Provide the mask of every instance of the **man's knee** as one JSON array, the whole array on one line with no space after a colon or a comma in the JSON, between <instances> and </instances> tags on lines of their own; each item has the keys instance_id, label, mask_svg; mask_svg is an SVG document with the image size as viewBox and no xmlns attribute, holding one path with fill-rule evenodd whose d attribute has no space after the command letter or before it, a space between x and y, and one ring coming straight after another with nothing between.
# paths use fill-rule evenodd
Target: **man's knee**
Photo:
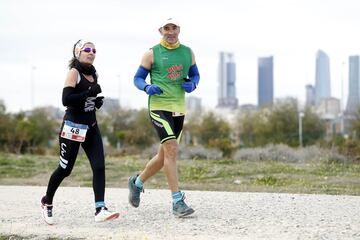
<instances>
[{"instance_id":1,"label":"man's knee","mask_svg":"<svg viewBox=\"0 0 360 240\"><path fill-rule=\"evenodd\" d=\"M166 153L170 152L174 153L175 152L176 154L178 144L177 143L176 139L173 139L169 140L163 143L163 146Z\"/></svg>"}]
</instances>

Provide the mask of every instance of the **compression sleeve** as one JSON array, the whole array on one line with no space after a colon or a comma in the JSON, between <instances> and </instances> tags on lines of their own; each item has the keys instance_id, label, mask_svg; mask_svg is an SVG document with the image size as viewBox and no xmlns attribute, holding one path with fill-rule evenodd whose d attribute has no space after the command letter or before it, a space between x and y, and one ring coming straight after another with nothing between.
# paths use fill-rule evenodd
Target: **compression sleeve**
<instances>
[{"instance_id":1,"label":"compression sleeve","mask_svg":"<svg viewBox=\"0 0 360 240\"><path fill-rule=\"evenodd\" d=\"M64 87L63 90L62 98L62 102L64 106L79 107L83 107L87 97L88 93L88 91L85 91L81 93L74 93L75 89L74 87Z\"/></svg>"},{"instance_id":2,"label":"compression sleeve","mask_svg":"<svg viewBox=\"0 0 360 240\"><path fill-rule=\"evenodd\" d=\"M149 70L140 65L134 77L134 85L140 90L144 91L146 86L148 85L145 80L149 72Z\"/></svg>"},{"instance_id":3,"label":"compression sleeve","mask_svg":"<svg viewBox=\"0 0 360 240\"><path fill-rule=\"evenodd\" d=\"M198 69L196 63L190 67L188 75L190 79L190 81L194 83L196 87L199 83L200 77Z\"/></svg>"}]
</instances>

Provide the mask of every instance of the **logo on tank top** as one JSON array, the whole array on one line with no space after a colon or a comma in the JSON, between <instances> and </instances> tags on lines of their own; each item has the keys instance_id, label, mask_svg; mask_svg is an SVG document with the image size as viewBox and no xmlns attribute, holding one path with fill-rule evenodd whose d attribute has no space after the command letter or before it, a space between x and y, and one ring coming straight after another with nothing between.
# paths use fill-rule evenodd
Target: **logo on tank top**
<instances>
[{"instance_id":1,"label":"logo on tank top","mask_svg":"<svg viewBox=\"0 0 360 240\"><path fill-rule=\"evenodd\" d=\"M95 101L96 97L88 97L85 102L84 109L85 113L86 112L94 111L95 109Z\"/></svg>"},{"instance_id":2,"label":"logo on tank top","mask_svg":"<svg viewBox=\"0 0 360 240\"><path fill-rule=\"evenodd\" d=\"M169 79L172 80L176 80L180 78L183 78L183 72L182 74L183 66L182 64L179 65L172 65L171 67L167 68L168 76Z\"/></svg>"}]
</instances>

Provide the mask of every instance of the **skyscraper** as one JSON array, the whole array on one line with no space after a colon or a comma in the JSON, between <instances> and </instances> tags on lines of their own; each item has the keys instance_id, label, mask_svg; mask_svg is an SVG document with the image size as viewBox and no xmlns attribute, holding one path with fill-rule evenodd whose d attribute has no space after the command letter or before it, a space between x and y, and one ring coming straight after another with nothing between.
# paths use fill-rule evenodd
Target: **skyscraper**
<instances>
[{"instance_id":1,"label":"skyscraper","mask_svg":"<svg viewBox=\"0 0 360 240\"><path fill-rule=\"evenodd\" d=\"M330 64L328 55L323 51L322 50L318 50L316 56L316 68L315 89L315 104L317 105L319 104L321 99L331 97L330 73Z\"/></svg>"},{"instance_id":2,"label":"skyscraper","mask_svg":"<svg viewBox=\"0 0 360 240\"><path fill-rule=\"evenodd\" d=\"M314 106L315 104L315 89L313 85L309 84L307 85L306 86L306 105L309 106Z\"/></svg>"},{"instance_id":3,"label":"skyscraper","mask_svg":"<svg viewBox=\"0 0 360 240\"><path fill-rule=\"evenodd\" d=\"M236 88L235 84L236 80L236 65L233 59L233 53L220 52L220 58L218 72L219 89L218 94L218 107L237 108L238 104L238 100L236 96Z\"/></svg>"},{"instance_id":4,"label":"skyscraper","mask_svg":"<svg viewBox=\"0 0 360 240\"><path fill-rule=\"evenodd\" d=\"M346 112L352 114L356 113L358 110L360 106L360 88L359 90L360 84L360 66L359 56L350 56L349 59L349 91L348 99L346 107Z\"/></svg>"},{"instance_id":5,"label":"skyscraper","mask_svg":"<svg viewBox=\"0 0 360 240\"><path fill-rule=\"evenodd\" d=\"M273 103L273 56L269 56L271 57L264 57L258 58L258 107L262 107L270 105L274 104Z\"/></svg>"}]
</instances>

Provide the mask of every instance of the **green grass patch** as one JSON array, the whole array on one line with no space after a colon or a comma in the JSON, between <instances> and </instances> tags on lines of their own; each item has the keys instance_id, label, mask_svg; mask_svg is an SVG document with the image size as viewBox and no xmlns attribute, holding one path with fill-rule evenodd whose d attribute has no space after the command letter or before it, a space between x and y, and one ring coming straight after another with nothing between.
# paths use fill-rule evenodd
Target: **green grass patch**
<instances>
[{"instance_id":1,"label":"green grass patch","mask_svg":"<svg viewBox=\"0 0 360 240\"><path fill-rule=\"evenodd\" d=\"M280 181L279 180L279 179L273 176L266 176L262 177L256 178L255 183L258 184L268 186L273 186L278 185Z\"/></svg>"},{"instance_id":2,"label":"green grass patch","mask_svg":"<svg viewBox=\"0 0 360 240\"><path fill-rule=\"evenodd\" d=\"M194 160L178 160L178 175L181 189L202 190L241 191L254 191L300 193L346 194L351 195L360 195L360 164L351 162L344 163L332 161L311 161L294 163L275 161L233 161L232 159L212 160L192 159ZM58 165L59 158L55 156L16 155L0 153L0 185L47 185L49 177ZM106 187L127 187L127 180L129 176L141 172L149 161L136 156L127 156L125 157L106 157ZM71 175L63 181L62 186L77 186L92 187L92 174L90 164L85 155L80 153ZM146 188L168 188L165 174L161 171L146 182Z\"/></svg>"}]
</instances>

